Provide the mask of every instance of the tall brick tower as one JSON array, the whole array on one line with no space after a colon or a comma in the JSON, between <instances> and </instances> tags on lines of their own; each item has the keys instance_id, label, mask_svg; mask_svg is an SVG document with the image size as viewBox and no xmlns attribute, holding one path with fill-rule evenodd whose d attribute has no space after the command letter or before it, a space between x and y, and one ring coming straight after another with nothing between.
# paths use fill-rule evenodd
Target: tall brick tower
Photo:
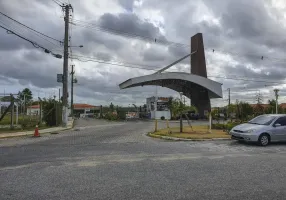
<instances>
[{"instance_id":1,"label":"tall brick tower","mask_svg":"<svg viewBox=\"0 0 286 200\"><path fill-rule=\"evenodd\" d=\"M191 52L197 51L197 52L191 55L191 74L193 74L207 78L207 74L205 56L204 48L203 39L202 33L197 33L197 34L191 37ZM210 112L211 108L209 95L207 90L204 88L196 84L192 84L191 91L191 103L196 107L197 107L200 117L204 116L206 112Z\"/></svg>"}]
</instances>

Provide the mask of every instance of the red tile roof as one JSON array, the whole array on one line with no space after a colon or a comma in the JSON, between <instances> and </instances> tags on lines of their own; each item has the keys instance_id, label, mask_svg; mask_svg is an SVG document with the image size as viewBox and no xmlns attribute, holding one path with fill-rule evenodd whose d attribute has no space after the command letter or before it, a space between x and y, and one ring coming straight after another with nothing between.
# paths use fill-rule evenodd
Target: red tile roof
<instances>
[{"instance_id":1,"label":"red tile roof","mask_svg":"<svg viewBox=\"0 0 286 200\"><path fill-rule=\"evenodd\" d=\"M86 104L73 104L74 109L79 109L92 108L97 108L97 106Z\"/></svg>"},{"instance_id":2,"label":"red tile roof","mask_svg":"<svg viewBox=\"0 0 286 200\"><path fill-rule=\"evenodd\" d=\"M28 106L28 108L35 109L39 109L40 107L40 105L31 105L33 106Z\"/></svg>"}]
</instances>

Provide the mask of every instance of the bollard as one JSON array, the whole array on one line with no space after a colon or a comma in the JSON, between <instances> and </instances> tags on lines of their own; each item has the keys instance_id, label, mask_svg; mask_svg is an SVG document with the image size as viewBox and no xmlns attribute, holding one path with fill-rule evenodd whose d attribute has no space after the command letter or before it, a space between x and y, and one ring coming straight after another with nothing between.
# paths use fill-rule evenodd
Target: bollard
<instances>
[{"instance_id":1,"label":"bollard","mask_svg":"<svg viewBox=\"0 0 286 200\"><path fill-rule=\"evenodd\" d=\"M155 132L157 132L157 130L158 122L156 118L155 123Z\"/></svg>"},{"instance_id":2,"label":"bollard","mask_svg":"<svg viewBox=\"0 0 286 200\"><path fill-rule=\"evenodd\" d=\"M166 120L167 128L169 128L169 122L170 121Z\"/></svg>"},{"instance_id":3,"label":"bollard","mask_svg":"<svg viewBox=\"0 0 286 200\"><path fill-rule=\"evenodd\" d=\"M212 133L212 130L211 132L212 128L212 115L210 113L209 118L209 133Z\"/></svg>"}]
</instances>

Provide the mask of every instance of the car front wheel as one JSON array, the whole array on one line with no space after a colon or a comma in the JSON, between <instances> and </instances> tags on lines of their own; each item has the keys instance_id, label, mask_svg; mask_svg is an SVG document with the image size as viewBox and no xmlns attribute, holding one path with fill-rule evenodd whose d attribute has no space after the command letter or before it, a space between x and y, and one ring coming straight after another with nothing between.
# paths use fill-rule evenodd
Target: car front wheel
<instances>
[{"instance_id":1,"label":"car front wheel","mask_svg":"<svg viewBox=\"0 0 286 200\"><path fill-rule=\"evenodd\" d=\"M265 134L261 134L258 140L259 145L263 146L267 146L270 142L270 138L269 135Z\"/></svg>"}]
</instances>

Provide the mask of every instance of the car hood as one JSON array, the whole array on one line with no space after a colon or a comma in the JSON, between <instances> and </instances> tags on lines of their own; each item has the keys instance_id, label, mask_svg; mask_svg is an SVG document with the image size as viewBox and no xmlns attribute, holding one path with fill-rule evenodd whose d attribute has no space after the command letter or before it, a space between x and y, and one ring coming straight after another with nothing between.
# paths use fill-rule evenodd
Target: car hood
<instances>
[{"instance_id":1,"label":"car hood","mask_svg":"<svg viewBox=\"0 0 286 200\"><path fill-rule=\"evenodd\" d=\"M255 124L243 123L245 124L241 124L234 127L233 130L247 131L248 130L256 130L261 129L267 127L266 125L261 125Z\"/></svg>"}]
</instances>

